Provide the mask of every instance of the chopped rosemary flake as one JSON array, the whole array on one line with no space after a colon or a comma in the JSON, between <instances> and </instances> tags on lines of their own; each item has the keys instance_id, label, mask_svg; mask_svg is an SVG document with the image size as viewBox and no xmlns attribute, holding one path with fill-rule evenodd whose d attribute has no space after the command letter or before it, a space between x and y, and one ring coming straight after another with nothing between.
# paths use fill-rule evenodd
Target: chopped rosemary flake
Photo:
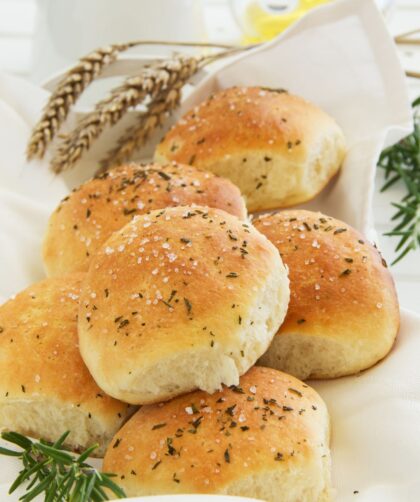
<instances>
[{"instance_id":1,"label":"chopped rosemary flake","mask_svg":"<svg viewBox=\"0 0 420 502\"><path fill-rule=\"evenodd\" d=\"M86 211L86 218L89 218L91 214L91 210L88 208Z\"/></svg>"},{"instance_id":2,"label":"chopped rosemary flake","mask_svg":"<svg viewBox=\"0 0 420 502\"><path fill-rule=\"evenodd\" d=\"M283 459L283 454L279 452L277 452L276 456L274 458L275 461L282 461Z\"/></svg>"},{"instance_id":3,"label":"chopped rosemary flake","mask_svg":"<svg viewBox=\"0 0 420 502\"><path fill-rule=\"evenodd\" d=\"M302 318L297 320L297 324L301 324L306 322L306 319Z\"/></svg>"},{"instance_id":4,"label":"chopped rosemary flake","mask_svg":"<svg viewBox=\"0 0 420 502\"><path fill-rule=\"evenodd\" d=\"M235 404L231 406L226 409L225 412L227 414L230 416L234 416L234 412L237 405Z\"/></svg>"},{"instance_id":5,"label":"chopped rosemary flake","mask_svg":"<svg viewBox=\"0 0 420 502\"><path fill-rule=\"evenodd\" d=\"M346 276L350 275L352 271L350 270L352 269L347 269L343 270L340 274L340 277L345 276Z\"/></svg>"},{"instance_id":6,"label":"chopped rosemary flake","mask_svg":"<svg viewBox=\"0 0 420 502\"><path fill-rule=\"evenodd\" d=\"M184 296L184 303L186 307L188 315L190 315L192 310L192 305L190 301L186 298Z\"/></svg>"},{"instance_id":7,"label":"chopped rosemary flake","mask_svg":"<svg viewBox=\"0 0 420 502\"><path fill-rule=\"evenodd\" d=\"M113 448L117 448L121 442L122 439L121 438L117 438L114 444L113 443Z\"/></svg>"},{"instance_id":8,"label":"chopped rosemary flake","mask_svg":"<svg viewBox=\"0 0 420 502\"><path fill-rule=\"evenodd\" d=\"M180 483L180 479L176 477L178 476L176 475L178 474L174 473L172 478L174 482L179 483Z\"/></svg>"},{"instance_id":9,"label":"chopped rosemary flake","mask_svg":"<svg viewBox=\"0 0 420 502\"><path fill-rule=\"evenodd\" d=\"M353 263L353 259L351 258L344 258L345 261L349 263Z\"/></svg>"},{"instance_id":10,"label":"chopped rosemary flake","mask_svg":"<svg viewBox=\"0 0 420 502\"><path fill-rule=\"evenodd\" d=\"M240 387L235 385L231 385L229 388L234 392L239 394L243 394L245 393L243 389Z\"/></svg>"},{"instance_id":11,"label":"chopped rosemary flake","mask_svg":"<svg viewBox=\"0 0 420 502\"><path fill-rule=\"evenodd\" d=\"M154 470L163 462L160 460L158 461L152 466L152 470Z\"/></svg>"},{"instance_id":12,"label":"chopped rosemary flake","mask_svg":"<svg viewBox=\"0 0 420 502\"><path fill-rule=\"evenodd\" d=\"M181 240L180 241L186 244L192 243L191 242L191 240L187 238L183 237L179 239Z\"/></svg>"},{"instance_id":13,"label":"chopped rosemary flake","mask_svg":"<svg viewBox=\"0 0 420 502\"><path fill-rule=\"evenodd\" d=\"M172 438L168 437L166 440L167 450L168 448L168 453L170 456L174 456L177 452L175 448L172 446L172 442L173 442Z\"/></svg>"},{"instance_id":14,"label":"chopped rosemary flake","mask_svg":"<svg viewBox=\"0 0 420 502\"><path fill-rule=\"evenodd\" d=\"M235 272L231 272L225 276L227 277L225 278L237 278L238 276L239 275Z\"/></svg>"},{"instance_id":15,"label":"chopped rosemary flake","mask_svg":"<svg viewBox=\"0 0 420 502\"><path fill-rule=\"evenodd\" d=\"M334 235L342 233L347 231L347 229L345 228L339 228L334 231Z\"/></svg>"},{"instance_id":16,"label":"chopped rosemary flake","mask_svg":"<svg viewBox=\"0 0 420 502\"><path fill-rule=\"evenodd\" d=\"M226 449L224 453L224 458L226 463L230 463L230 456L229 449Z\"/></svg>"},{"instance_id":17,"label":"chopped rosemary flake","mask_svg":"<svg viewBox=\"0 0 420 502\"><path fill-rule=\"evenodd\" d=\"M164 172L162 171L158 171L158 175L165 180L170 180L171 178L171 176L170 176Z\"/></svg>"},{"instance_id":18,"label":"chopped rosemary flake","mask_svg":"<svg viewBox=\"0 0 420 502\"><path fill-rule=\"evenodd\" d=\"M123 210L123 214L127 216L132 214L136 212L136 208L131 209L127 208L124 208Z\"/></svg>"},{"instance_id":19,"label":"chopped rosemary flake","mask_svg":"<svg viewBox=\"0 0 420 502\"><path fill-rule=\"evenodd\" d=\"M160 424L153 425L152 430L156 430L164 427L168 424L164 423L158 423Z\"/></svg>"},{"instance_id":20,"label":"chopped rosemary flake","mask_svg":"<svg viewBox=\"0 0 420 502\"><path fill-rule=\"evenodd\" d=\"M243 431L247 431L249 430L249 426L242 426L239 428Z\"/></svg>"}]
</instances>

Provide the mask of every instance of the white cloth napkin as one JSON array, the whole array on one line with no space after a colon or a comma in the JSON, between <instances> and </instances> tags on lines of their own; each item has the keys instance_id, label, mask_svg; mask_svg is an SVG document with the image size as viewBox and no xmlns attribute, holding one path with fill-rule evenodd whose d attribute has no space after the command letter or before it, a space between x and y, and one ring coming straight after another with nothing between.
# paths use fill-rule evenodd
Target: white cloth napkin
<instances>
[{"instance_id":1,"label":"white cloth napkin","mask_svg":"<svg viewBox=\"0 0 420 502\"><path fill-rule=\"evenodd\" d=\"M268 45L238 57L201 82L184 102L180 114L216 89L232 85L260 85L286 88L317 103L332 114L344 130L349 146L348 156L338 179L308 206L342 218L366 233L371 233L371 201L376 160L385 138L393 142L411 129L411 116L403 75L394 47L379 13L371 0L341 0L314 11ZM420 366L417 360L420 353L420 319L404 312L400 338L391 356L378 366L360 376L316 383L316 387L327 402L332 417L334 482L338 501L389 502L420 501L420 484L418 470L420 463ZM73 184L82 182L94 166L92 157L69 177L51 175L47 161L26 163L24 153L28 136L48 96L47 92L21 79L0 74L0 302L43 276L40 249L48 215ZM9 483L16 474L17 464L0 456L0 483ZM5 492L0 490L0 500L6 500Z\"/></svg>"}]
</instances>

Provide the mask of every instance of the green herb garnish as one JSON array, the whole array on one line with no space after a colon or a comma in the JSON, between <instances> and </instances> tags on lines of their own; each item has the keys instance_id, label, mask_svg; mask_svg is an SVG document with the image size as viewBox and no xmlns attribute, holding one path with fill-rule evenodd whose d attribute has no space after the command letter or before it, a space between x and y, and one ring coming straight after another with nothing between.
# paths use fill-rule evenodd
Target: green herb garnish
<instances>
[{"instance_id":1,"label":"green herb garnish","mask_svg":"<svg viewBox=\"0 0 420 502\"><path fill-rule=\"evenodd\" d=\"M420 117L419 113L420 105L420 95L412 104L414 111L414 131L409 135L394 145L382 151L377 165L385 170L385 184L381 187L381 192L385 191L398 182L404 182L407 192L399 203L391 203L398 211L392 216L392 221L398 222L392 231L383 235L400 237L395 250L398 254L392 265L396 264L412 250L418 249L420 242Z\"/></svg>"},{"instance_id":2,"label":"green herb garnish","mask_svg":"<svg viewBox=\"0 0 420 502\"><path fill-rule=\"evenodd\" d=\"M44 493L44 501L49 502L60 502L64 501L91 502L110 500L109 497L123 498L126 496L123 490L111 480L114 474L102 473L85 462L86 460L98 446L97 444L91 446L78 456L69 453L63 445L69 434L67 430L54 444L43 440L34 442L25 436L15 432L5 432L0 435L3 439L19 447L20 451L0 447L0 454L17 458L22 461L23 467L9 490L9 495L23 484L28 482L25 494L21 496L19 500L26 502L33 500L37 495Z\"/></svg>"}]
</instances>

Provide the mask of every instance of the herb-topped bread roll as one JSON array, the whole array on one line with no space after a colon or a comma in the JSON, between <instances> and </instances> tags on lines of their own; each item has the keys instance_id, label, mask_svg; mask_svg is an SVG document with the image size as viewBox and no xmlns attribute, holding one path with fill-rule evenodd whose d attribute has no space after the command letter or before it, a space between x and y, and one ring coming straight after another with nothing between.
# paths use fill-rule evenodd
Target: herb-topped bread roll
<instances>
[{"instance_id":1,"label":"herb-topped bread roll","mask_svg":"<svg viewBox=\"0 0 420 502\"><path fill-rule=\"evenodd\" d=\"M287 316L267 352L261 359L261 364L283 370L300 378L330 378L357 373L373 365L387 355L393 344L399 328L399 307L392 278L378 250L366 241L362 235L345 223L319 213L300 210L294 210L265 215L255 220L254 225L276 245L289 271L291 294Z\"/></svg>"},{"instance_id":2,"label":"herb-topped bread roll","mask_svg":"<svg viewBox=\"0 0 420 502\"><path fill-rule=\"evenodd\" d=\"M82 274L72 274L61 278L47 279L31 286L0 307L0 427L55 442L66 430L71 431L66 444L73 449L82 449L99 442L100 448L94 453L102 454L111 438L133 411L125 404L109 397L94 382L79 353L77 333L78 304Z\"/></svg>"},{"instance_id":3,"label":"herb-topped bread roll","mask_svg":"<svg viewBox=\"0 0 420 502\"><path fill-rule=\"evenodd\" d=\"M157 148L154 160L163 163L173 160L193 165L230 179L238 186L245 197L249 212L288 206L306 201L318 194L339 169L345 154L345 144L342 131L333 119L318 107L299 97L286 92L256 87L233 87L217 93L185 115L168 133Z\"/></svg>"},{"instance_id":4,"label":"herb-topped bread roll","mask_svg":"<svg viewBox=\"0 0 420 502\"><path fill-rule=\"evenodd\" d=\"M314 390L293 377L269 368L254 367L240 379L239 384L212 395L197 391L177 398L162 405L143 406L115 436L108 449L104 461L104 471L117 473L115 481L123 487L129 497L161 494L212 493L253 497L272 502L326 502L331 500L330 485L329 420L325 404Z\"/></svg>"},{"instance_id":5,"label":"herb-topped bread roll","mask_svg":"<svg viewBox=\"0 0 420 502\"><path fill-rule=\"evenodd\" d=\"M151 210L174 206L198 204L222 209L242 219L246 219L246 210L244 201L238 189L230 181L185 165L179 165L174 162L165 166L155 165L128 164L106 172L86 182L64 199L51 216L43 245L43 258L48 275L55 276L74 271L86 271L91 257L115 230L119 230L136 215L145 213Z\"/></svg>"},{"instance_id":6,"label":"herb-topped bread roll","mask_svg":"<svg viewBox=\"0 0 420 502\"><path fill-rule=\"evenodd\" d=\"M81 296L79 319L79 337L81 354L98 385L107 393L128 403L141 404L161 401L197 388L212 392L220 388L222 383L229 385L238 383L240 375L247 371L266 350L285 315L289 298L288 278L277 249L251 225L243 222L223 211L201 207L181 207L155 211L138 217L112 236L92 259Z\"/></svg>"}]
</instances>

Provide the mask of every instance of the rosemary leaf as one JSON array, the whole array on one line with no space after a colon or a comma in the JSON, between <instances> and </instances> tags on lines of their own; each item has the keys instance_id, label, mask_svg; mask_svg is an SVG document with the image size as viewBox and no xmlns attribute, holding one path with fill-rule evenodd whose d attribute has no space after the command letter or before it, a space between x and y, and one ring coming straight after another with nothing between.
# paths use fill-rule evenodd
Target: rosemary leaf
<instances>
[{"instance_id":1,"label":"rosemary leaf","mask_svg":"<svg viewBox=\"0 0 420 502\"><path fill-rule=\"evenodd\" d=\"M420 95L412 104L414 111L414 129L412 133L393 146L386 148L381 154L377 165L384 170L385 182L381 189L382 193L397 183L405 184L406 194L399 203L391 203L397 210L391 220L397 223L391 231L383 235L400 238L395 249L397 256L392 263L392 266L403 259L410 251L417 250L420 246L420 109Z\"/></svg>"},{"instance_id":2,"label":"rosemary leaf","mask_svg":"<svg viewBox=\"0 0 420 502\"><path fill-rule=\"evenodd\" d=\"M89 455L96 449L98 445L94 445L88 448L79 456L74 455L65 450L64 444L69 432L64 433L54 444L43 440L37 442L15 432L6 432L1 434L2 438L20 448L19 452L0 447L0 454L20 458L23 466L19 474L9 489L10 494L23 484L29 482L25 488L25 494L19 499L24 502L29 502L44 492L44 502L61 502L65 501L78 502L103 501L109 500L109 496L120 498L126 497L124 491L112 480L113 474L101 473L85 462Z\"/></svg>"}]
</instances>

